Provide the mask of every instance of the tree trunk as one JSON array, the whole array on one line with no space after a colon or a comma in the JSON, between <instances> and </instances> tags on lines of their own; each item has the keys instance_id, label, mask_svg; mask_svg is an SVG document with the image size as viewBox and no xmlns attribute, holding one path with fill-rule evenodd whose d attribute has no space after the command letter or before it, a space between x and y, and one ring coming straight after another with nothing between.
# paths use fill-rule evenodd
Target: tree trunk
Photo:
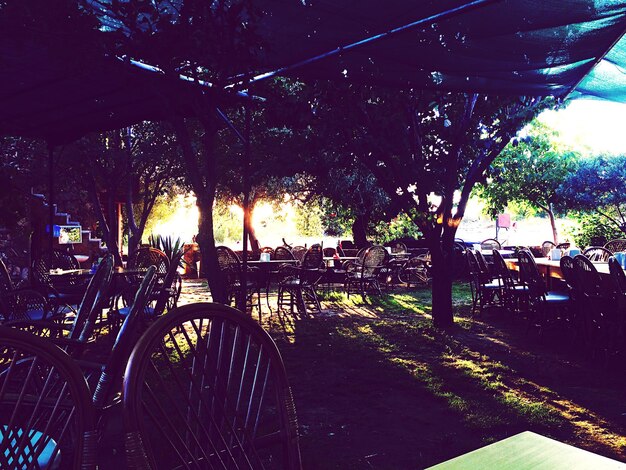
<instances>
[{"instance_id":1,"label":"tree trunk","mask_svg":"<svg viewBox=\"0 0 626 470\"><path fill-rule=\"evenodd\" d=\"M558 245L559 244L558 237L558 232L556 224L555 216L552 208L552 204L548 204L547 208L547 212L550 220L552 231L554 243Z\"/></svg>"},{"instance_id":2,"label":"tree trunk","mask_svg":"<svg viewBox=\"0 0 626 470\"><path fill-rule=\"evenodd\" d=\"M434 327L446 329L453 325L452 294L452 286L454 267L454 253L452 247L446 248L442 242L436 239L430 248L432 267L432 315Z\"/></svg>"},{"instance_id":3,"label":"tree trunk","mask_svg":"<svg viewBox=\"0 0 626 470\"><path fill-rule=\"evenodd\" d=\"M353 238L355 245L359 248L368 247L367 233L367 229L369 218L366 214L360 214L362 215L357 215L352 225L352 232Z\"/></svg>"},{"instance_id":4,"label":"tree trunk","mask_svg":"<svg viewBox=\"0 0 626 470\"><path fill-rule=\"evenodd\" d=\"M196 202L199 212L198 232L197 241L199 245L201 254L201 275L206 277L212 295L213 301L226 304L228 301L224 276L222 276L219 267L216 254L216 248L213 229L213 199L212 195L196 195L197 199Z\"/></svg>"},{"instance_id":5,"label":"tree trunk","mask_svg":"<svg viewBox=\"0 0 626 470\"><path fill-rule=\"evenodd\" d=\"M252 254L256 259L259 255L260 251L260 245L253 226L252 221L252 217L254 209L254 202L251 201L248 209L248 213L244 215L244 224L247 230L249 242L251 249Z\"/></svg>"}]
</instances>

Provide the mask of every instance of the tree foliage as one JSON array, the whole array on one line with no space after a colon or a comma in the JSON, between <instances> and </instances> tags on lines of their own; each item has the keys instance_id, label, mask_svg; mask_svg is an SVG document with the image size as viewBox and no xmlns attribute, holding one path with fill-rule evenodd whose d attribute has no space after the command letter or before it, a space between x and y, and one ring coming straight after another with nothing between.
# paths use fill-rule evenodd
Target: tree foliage
<instances>
[{"instance_id":1,"label":"tree foliage","mask_svg":"<svg viewBox=\"0 0 626 470\"><path fill-rule=\"evenodd\" d=\"M533 208L542 210L549 216L552 226L555 242L558 241L553 207L559 202L559 189L565 178L575 169L577 156L574 152L558 148L555 142L556 133L547 127L535 121L529 128L526 136L513 140L493 162L487 173L488 179L479 185L479 194L487 202L487 209L492 216L504 211L509 203L528 204Z\"/></svg>"},{"instance_id":2,"label":"tree foliage","mask_svg":"<svg viewBox=\"0 0 626 470\"><path fill-rule=\"evenodd\" d=\"M601 155L580 160L577 169L568 176L561 187L559 194L566 203L568 208L585 212L597 212L617 228L626 233L626 193L624 189L626 185L626 155L612 156Z\"/></svg>"}]
</instances>

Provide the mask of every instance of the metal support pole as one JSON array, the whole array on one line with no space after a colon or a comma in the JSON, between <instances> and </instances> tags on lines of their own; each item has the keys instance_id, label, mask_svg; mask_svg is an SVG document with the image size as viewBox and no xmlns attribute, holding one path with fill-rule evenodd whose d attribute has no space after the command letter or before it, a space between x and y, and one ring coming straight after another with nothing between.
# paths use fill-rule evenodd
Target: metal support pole
<instances>
[{"instance_id":1,"label":"metal support pole","mask_svg":"<svg viewBox=\"0 0 626 470\"><path fill-rule=\"evenodd\" d=\"M245 130L243 161L243 247L242 260L241 291L241 299L242 311L245 311L246 306L247 288L248 244L248 230L246 222L249 215L250 172L250 135L251 119L249 106L246 102L244 109L245 123Z\"/></svg>"},{"instance_id":2,"label":"metal support pole","mask_svg":"<svg viewBox=\"0 0 626 470\"><path fill-rule=\"evenodd\" d=\"M52 145L48 143L48 175L49 179L48 184L48 195L49 217L49 231L48 248L49 256L51 256L54 248L54 220L55 216L54 203L55 199L54 172L54 150Z\"/></svg>"}]
</instances>

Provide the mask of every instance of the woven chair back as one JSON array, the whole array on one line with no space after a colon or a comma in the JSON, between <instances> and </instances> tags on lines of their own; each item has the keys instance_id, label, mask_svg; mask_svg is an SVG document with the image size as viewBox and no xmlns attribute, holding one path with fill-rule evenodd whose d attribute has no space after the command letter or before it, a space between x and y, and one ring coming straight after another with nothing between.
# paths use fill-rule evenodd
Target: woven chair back
<instances>
[{"instance_id":1,"label":"woven chair back","mask_svg":"<svg viewBox=\"0 0 626 470\"><path fill-rule=\"evenodd\" d=\"M323 251L321 245L317 244L313 244L307 251L303 257L301 261L300 267L306 269L317 269L321 267L323 260Z\"/></svg>"},{"instance_id":2,"label":"woven chair back","mask_svg":"<svg viewBox=\"0 0 626 470\"><path fill-rule=\"evenodd\" d=\"M164 276L168 270L170 262L168 257L163 251L150 247L144 247L136 250L130 254L127 263L127 267L135 269L146 269L150 266L154 265L157 269L157 275Z\"/></svg>"},{"instance_id":3,"label":"woven chair back","mask_svg":"<svg viewBox=\"0 0 626 470\"><path fill-rule=\"evenodd\" d=\"M374 246L367 248L364 254L363 258L362 271L364 276L370 276L376 273L378 269L385 265L389 255L386 249L382 246L378 245L374 245Z\"/></svg>"},{"instance_id":4,"label":"woven chair back","mask_svg":"<svg viewBox=\"0 0 626 470\"><path fill-rule=\"evenodd\" d=\"M555 248L556 244L551 241L544 241L541 246L541 251L544 257L550 256L549 255L551 250Z\"/></svg>"},{"instance_id":5,"label":"woven chair back","mask_svg":"<svg viewBox=\"0 0 626 470\"><path fill-rule=\"evenodd\" d=\"M96 469L96 449L97 439L94 410L84 376L77 364L63 351L46 338L40 338L15 328L1 327L0 332L0 426L2 438L0 444L0 467L4 469L46 468L79 469Z\"/></svg>"},{"instance_id":6,"label":"woven chair back","mask_svg":"<svg viewBox=\"0 0 626 470\"><path fill-rule=\"evenodd\" d=\"M279 260L291 260L296 259L293 254L291 250L289 248L282 246L278 246L274 251L274 259Z\"/></svg>"},{"instance_id":7,"label":"woven chair back","mask_svg":"<svg viewBox=\"0 0 626 470\"><path fill-rule=\"evenodd\" d=\"M609 250L613 253L626 251L626 239L615 239L607 242L603 247Z\"/></svg>"},{"instance_id":8,"label":"woven chair back","mask_svg":"<svg viewBox=\"0 0 626 470\"><path fill-rule=\"evenodd\" d=\"M502 249L502 247L499 241L494 239L486 239L481 242L481 250L492 250L496 249L498 250Z\"/></svg>"},{"instance_id":9,"label":"woven chair back","mask_svg":"<svg viewBox=\"0 0 626 470\"><path fill-rule=\"evenodd\" d=\"M308 250L307 249L306 247L302 246L294 246L291 251L295 259L297 259L300 263L303 259Z\"/></svg>"},{"instance_id":10,"label":"woven chair back","mask_svg":"<svg viewBox=\"0 0 626 470\"><path fill-rule=\"evenodd\" d=\"M610 257L608 262L609 264L609 270L615 292L622 296L626 296L626 275L623 269L619 263L614 257Z\"/></svg>"}]
</instances>

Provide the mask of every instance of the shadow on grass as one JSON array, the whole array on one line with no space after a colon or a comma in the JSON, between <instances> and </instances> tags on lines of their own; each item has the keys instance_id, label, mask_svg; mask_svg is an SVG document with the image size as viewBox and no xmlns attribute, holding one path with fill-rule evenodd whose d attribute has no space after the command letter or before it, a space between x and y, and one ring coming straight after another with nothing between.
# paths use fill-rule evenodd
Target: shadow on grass
<instances>
[{"instance_id":1,"label":"shadow on grass","mask_svg":"<svg viewBox=\"0 0 626 470\"><path fill-rule=\"evenodd\" d=\"M451 333L439 332L430 326L430 291L421 290L410 293L398 292L373 299L367 304L341 298L327 299L336 308L359 314L328 315L308 320L292 320L278 339L294 392L302 434L301 447L306 468L363 468L388 469L421 468L466 452L488 443L528 429L616 458L624 447L624 438L618 426L610 423L600 410L620 402L603 388L604 397L590 397L584 386L591 387L592 377L575 377L585 370L551 354L549 358L526 352L518 345L520 338L506 336L487 322L473 322L469 316L468 291L463 287L456 287L458 322ZM515 328L515 322L495 316L496 323ZM533 340L526 337L526 346L534 347ZM274 331L284 328L276 323Z\"/></svg>"}]
</instances>

